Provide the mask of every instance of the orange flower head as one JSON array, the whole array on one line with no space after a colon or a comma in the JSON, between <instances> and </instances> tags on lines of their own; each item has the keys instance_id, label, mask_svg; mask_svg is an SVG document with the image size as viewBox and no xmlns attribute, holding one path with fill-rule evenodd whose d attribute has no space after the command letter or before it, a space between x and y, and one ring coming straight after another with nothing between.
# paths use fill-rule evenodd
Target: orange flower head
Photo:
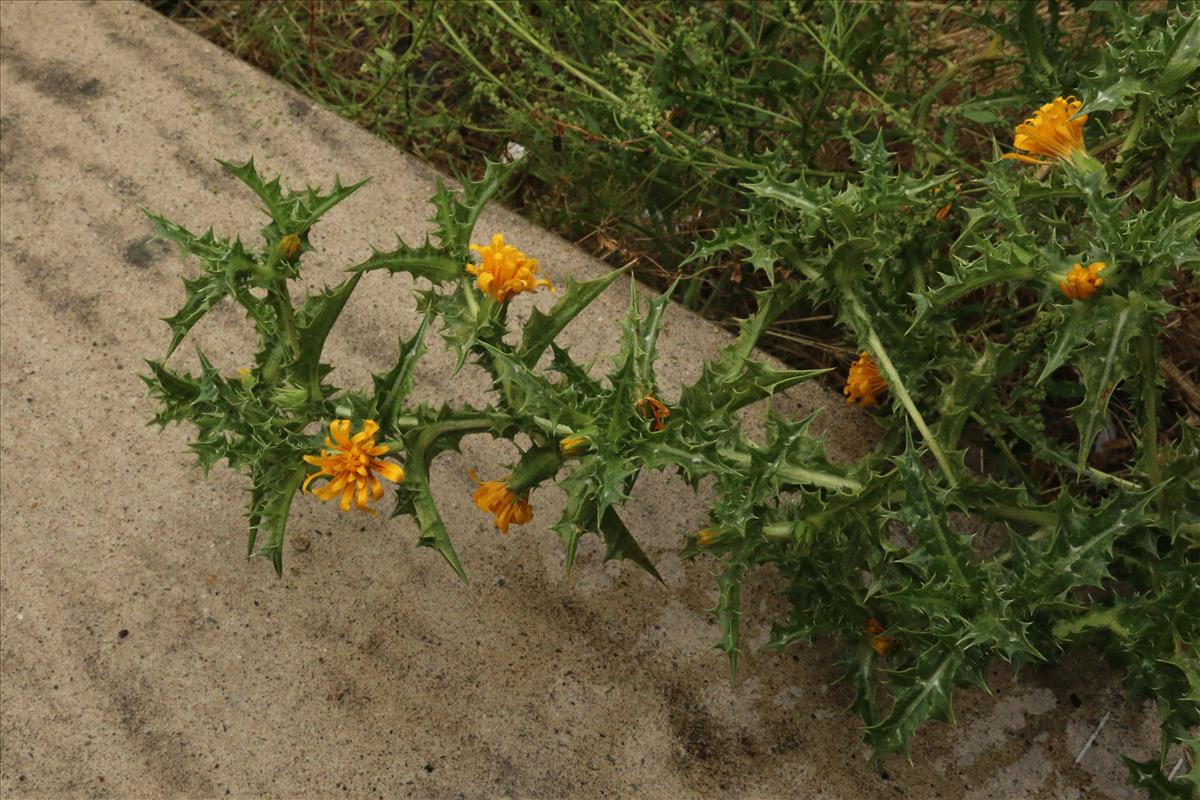
<instances>
[{"instance_id":1,"label":"orange flower head","mask_svg":"<svg viewBox=\"0 0 1200 800\"><path fill-rule=\"evenodd\" d=\"M1067 274L1064 280L1060 280L1058 285L1065 296L1074 300L1089 300L1104 283L1103 279L1099 277L1099 272L1105 269L1106 264L1102 262L1094 262L1085 269L1081 263L1076 263Z\"/></svg>"},{"instance_id":2,"label":"orange flower head","mask_svg":"<svg viewBox=\"0 0 1200 800\"><path fill-rule=\"evenodd\" d=\"M670 414L670 409L661 401L652 395L648 394L635 403L636 410L647 420L653 420L652 430L657 431L662 431L666 419Z\"/></svg>"},{"instance_id":3,"label":"orange flower head","mask_svg":"<svg viewBox=\"0 0 1200 800\"><path fill-rule=\"evenodd\" d=\"M498 233L493 236L489 245L482 246L471 244L470 249L480 255L481 264L470 263L465 266L468 273L477 276L475 286L483 293L502 303L515 294L534 291L541 286L552 286L548 280L537 277L538 261L527 257L523 252L505 243L503 234Z\"/></svg>"},{"instance_id":4,"label":"orange flower head","mask_svg":"<svg viewBox=\"0 0 1200 800\"><path fill-rule=\"evenodd\" d=\"M709 547L718 541L727 532L723 529L714 529L706 528L697 532L696 536L698 544L703 547Z\"/></svg>"},{"instance_id":5,"label":"orange flower head","mask_svg":"<svg viewBox=\"0 0 1200 800\"><path fill-rule=\"evenodd\" d=\"M1003 158L1014 159L1033 164L1049 164L1055 159L1072 161L1076 153L1085 150L1083 129L1088 116L1078 114L1083 103L1072 96L1065 98L1059 97L1037 110L1033 117L1016 126L1013 147L1024 152L1003 154ZM1052 160L1040 160L1034 156L1045 156Z\"/></svg>"},{"instance_id":6,"label":"orange flower head","mask_svg":"<svg viewBox=\"0 0 1200 800\"><path fill-rule=\"evenodd\" d=\"M885 656L889 654L899 642L896 638L877 635L882 633L886 629L876 618L870 617L863 629L864 633L872 637L870 644L871 648L880 656Z\"/></svg>"},{"instance_id":7,"label":"orange flower head","mask_svg":"<svg viewBox=\"0 0 1200 800\"><path fill-rule=\"evenodd\" d=\"M872 639L871 643L871 647L879 656L886 656L893 650L899 641L892 637L877 636Z\"/></svg>"},{"instance_id":8,"label":"orange flower head","mask_svg":"<svg viewBox=\"0 0 1200 800\"><path fill-rule=\"evenodd\" d=\"M947 203L939 209L935 214L935 219L940 222L945 220L949 215L952 208L952 203Z\"/></svg>"},{"instance_id":9,"label":"orange flower head","mask_svg":"<svg viewBox=\"0 0 1200 800\"><path fill-rule=\"evenodd\" d=\"M525 524L533 519L533 511L527 496L519 498L508 490L506 481L494 481L480 482L473 469L470 473L471 478L480 484L473 494L473 500L478 508L493 515L493 524L503 534L507 534L509 524Z\"/></svg>"},{"instance_id":10,"label":"orange flower head","mask_svg":"<svg viewBox=\"0 0 1200 800\"><path fill-rule=\"evenodd\" d=\"M280 240L279 246L281 255L286 259L293 260L301 253L302 245L300 238L297 234L292 233L285 236Z\"/></svg>"},{"instance_id":11,"label":"orange flower head","mask_svg":"<svg viewBox=\"0 0 1200 800\"><path fill-rule=\"evenodd\" d=\"M848 403L856 403L865 408L878 404L878 395L887 389L887 384L881 376L873 360L866 351L862 351L858 360L851 365L846 384L843 391Z\"/></svg>"},{"instance_id":12,"label":"orange flower head","mask_svg":"<svg viewBox=\"0 0 1200 800\"><path fill-rule=\"evenodd\" d=\"M375 513L367 504L383 497L383 488L379 476L396 484L404 479L404 471L400 465L377 459L389 451L388 445L377 445L374 438L380 427L374 420L366 420L361 431L350 438L351 420L334 420L330 425L331 437L325 439L326 448L318 456L304 455L304 461L320 468L320 471L309 475L301 489L307 492L310 482L319 477L328 477L328 481L321 487L312 491L322 502L341 496L340 507L342 511L349 511L352 501L359 510Z\"/></svg>"}]
</instances>

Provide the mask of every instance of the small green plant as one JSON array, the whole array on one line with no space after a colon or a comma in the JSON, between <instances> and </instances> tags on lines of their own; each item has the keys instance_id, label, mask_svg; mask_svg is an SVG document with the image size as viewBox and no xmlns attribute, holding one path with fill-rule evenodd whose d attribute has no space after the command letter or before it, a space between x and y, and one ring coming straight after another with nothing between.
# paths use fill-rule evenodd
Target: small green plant
<instances>
[{"instance_id":1,"label":"small green plant","mask_svg":"<svg viewBox=\"0 0 1200 800\"><path fill-rule=\"evenodd\" d=\"M185 229L151 213L155 230L201 264L171 325L169 357L200 318L227 297L244 306L258 333L254 364L233 378L201 354L195 375L152 360L146 382L161 407L156 422L190 422L198 429L192 447L205 470L223 459L250 478L249 550L280 569L290 505L303 488L348 510L369 509L395 484L393 515L415 519L419 545L437 550L461 577L465 572L430 490L430 465L471 433L530 442L506 475L485 475L473 498L502 531L534 520L538 487L555 482L568 497L562 518L548 527L562 540L569 570L584 535L600 536L607 554L658 574L619 513L644 469L668 469L716 493L703 531L683 531L682 555L717 561L719 643L735 672L742 651L740 589L749 569L770 565L778 574L792 612L775 622L769 648L826 635L844 639L846 677L875 754L901 753L924 722L951 719L954 689L984 683L989 665L1051 663L1074 649L1123 668L1131 696L1156 701L1163 726L1160 758L1129 763L1131 782L1156 797L1191 798L1200 787L1200 433L1187 421L1165 418L1159 361L1175 285L1200 276L1200 207L1172 169L1196 141L1200 25L1195 18L1148 32L1144 48L1110 46L1102 68L1081 79L1077 95L1047 101L1017 128L1004 158L905 165L888 149L893 129L847 138L854 169L836 180L796 172L785 153L764 154L740 185L742 217L695 244L689 259L737 258L767 286L733 341L675 398L664 397L655 378L655 345L670 293L647 300L634 290L611 372L595 376L557 343L559 333L620 274L560 286L554 305L514 331L506 318L512 298L547 287L538 263L497 234L474 246L478 215L520 165L489 163L480 180L436 192L433 238L373 253L336 285L293 306L287 284L299 276L312 225L362 184L296 192L247 163L223 166L257 194L270 217L257 246ZM881 433L873 451L849 466L830 463L806 420L769 415L762 437L746 432L736 411L828 371L776 368L755 357L755 347L773 323L796 308L829 310L858 356L847 372L844 394L876 419ZM364 272L412 274L421 325L369 387L336 388L321 357L325 340ZM482 407L412 403L413 374L430 331L442 335L459 368L486 370L493 391ZM1181 743L1190 766L1172 779L1166 753Z\"/></svg>"}]
</instances>

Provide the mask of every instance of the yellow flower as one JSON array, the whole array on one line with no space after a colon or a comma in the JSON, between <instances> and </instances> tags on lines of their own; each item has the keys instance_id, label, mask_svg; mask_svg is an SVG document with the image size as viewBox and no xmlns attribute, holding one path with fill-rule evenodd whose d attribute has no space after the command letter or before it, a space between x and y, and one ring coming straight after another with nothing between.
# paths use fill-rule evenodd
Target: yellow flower
<instances>
[{"instance_id":1,"label":"yellow flower","mask_svg":"<svg viewBox=\"0 0 1200 800\"><path fill-rule=\"evenodd\" d=\"M1078 115L1083 103L1072 96L1067 98L1058 97L1053 101L1042 106L1033 117L1016 126L1013 147L1025 153L1004 153L1003 157L1033 164L1045 164L1053 162L1040 160L1032 156L1041 156L1072 161L1077 153L1085 150L1083 127L1088 118L1086 114Z\"/></svg>"},{"instance_id":2,"label":"yellow flower","mask_svg":"<svg viewBox=\"0 0 1200 800\"><path fill-rule=\"evenodd\" d=\"M286 259L290 260L294 259L301 253L302 245L299 235L294 234L288 234L281 239L279 245L281 255Z\"/></svg>"},{"instance_id":3,"label":"yellow flower","mask_svg":"<svg viewBox=\"0 0 1200 800\"><path fill-rule=\"evenodd\" d=\"M697 543L703 547L708 547L712 545L727 532L723 529L706 529L699 530L696 535Z\"/></svg>"},{"instance_id":4,"label":"yellow flower","mask_svg":"<svg viewBox=\"0 0 1200 800\"><path fill-rule=\"evenodd\" d=\"M1067 274L1064 280L1060 280L1058 285L1065 296L1071 299L1080 300L1089 300L1104 282L1098 275L1107 266L1102 262L1094 262L1085 269L1081 263L1076 263Z\"/></svg>"},{"instance_id":5,"label":"yellow flower","mask_svg":"<svg viewBox=\"0 0 1200 800\"><path fill-rule=\"evenodd\" d=\"M322 449L319 456L305 455L304 459L307 463L320 467L320 471L309 475L302 488L305 492L314 479L324 476L330 478L325 485L311 492L324 502L341 495L341 511L349 511L352 500L359 510L375 513L367 506L368 496L372 502L383 497L383 488L376 475L396 483L403 480L404 472L400 465L375 458L389 452L389 446L376 444L374 437L380 427L374 420L365 420L362 431L349 438L351 420L334 420L330 425L332 440L327 437L324 443L329 450Z\"/></svg>"},{"instance_id":6,"label":"yellow flower","mask_svg":"<svg viewBox=\"0 0 1200 800\"><path fill-rule=\"evenodd\" d=\"M509 524L525 524L533 519L533 510L527 497L518 498L508 490L506 481L493 481L481 482L473 469L469 474L480 485L473 494L473 500L478 508L493 515L493 524L503 534L507 534Z\"/></svg>"},{"instance_id":7,"label":"yellow flower","mask_svg":"<svg viewBox=\"0 0 1200 800\"><path fill-rule=\"evenodd\" d=\"M591 444L590 438L584 435L575 434L562 438L559 443L559 449L562 456L567 457L578 455L585 452L590 448Z\"/></svg>"},{"instance_id":8,"label":"yellow flower","mask_svg":"<svg viewBox=\"0 0 1200 800\"><path fill-rule=\"evenodd\" d=\"M549 281L537 277L538 263L513 246L505 244L503 233L493 235L490 245L481 246L472 244L469 249L478 253L482 260L481 264L468 263L465 270L477 277L475 285L483 293L491 296L502 303L515 294L534 291L541 286L551 286Z\"/></svg>"},{"instance_id":9,"label":"yellow flower","mask_svg":"<svg viewBox=\"0 0 1200 800\"><path fill-rule=\"evenodd\" d=\"M870 407L877 404L879 394L886 390L887 384L881 376L873 360L866 351L862 351L858 360L851 365L847 381L843 391L847 398L847 403L857 403L863 407Z\"/></svg>"},{"instance_id":10,"label":"yellow flower","mask_svg":"<svg viewBox=\"0 0 1200 800\"><path fill-rule=\"evenodd\" d=\"M659 431L663 429L665 420L670 414L670 409L661 401L649 393L635 403L635 407L644 418L653 420L652 430Z\"/></svg>"}]
</instances>

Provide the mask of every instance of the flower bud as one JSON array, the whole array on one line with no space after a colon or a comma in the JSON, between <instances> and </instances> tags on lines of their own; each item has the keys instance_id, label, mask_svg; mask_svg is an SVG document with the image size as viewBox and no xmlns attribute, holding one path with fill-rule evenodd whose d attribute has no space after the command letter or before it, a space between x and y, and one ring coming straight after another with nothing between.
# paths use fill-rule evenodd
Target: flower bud
<instances>
[{"instance_id":1,"label":"flower bud","mask_svg":"<svg viewBox=\"0 0 1200 800\"><path fill-rule=\"evenodd\" d=\"M1095 262L1084 268L1081 263L1077 263L1058 282L1059 288L1066 297L1076 300L1089 300L1105 282L1098 274L1106 268L1105 262Z\"/></svg>"},{"instance_id":2,"label":"flower bud","mask_svg":"<svg viewBox=\"0 0 1200 800\"><path fill-rule=\"evenodd\" d=\"M587 452L591 447L591 440L585 435L579 434L575 434L562 438L559 443L559 449L562 456L567 457L576 456Z\"/></svg>"},{"instance_id":3,"label":"flower bud","mask_svg":"<svg viewBox=\"0 0 1200 800\"><path fill-rule=\"evenodd\" d=\"M285 235L280 241L279 246L280 255L287 260L293 260L301 253L302 247L301 238L296 234L293 233Z\"/></svg>"},{"instance_id":4,"label":"flower bud","mask_svg":"<svg viewBox=\"0 0 1200 800\"><path fill-rule=\"evenodd\" d=\"M243 387L248 390L252 389L257 384L257 379L250 368L239 368L238 373L240 381Z\"/></svg>"},{"instance_id":5,"label":"flower bud","mask_svg":"<svg viewBox=\"0 0 1200 800\"><path fill-rule=\"evenodd\" d=\"M292 410L296 410L305 406L308 401L308 392L303 388L295 386L283 386L276 389L272 395L273 402L279 407Z\"/></svg>"}]
</instances>

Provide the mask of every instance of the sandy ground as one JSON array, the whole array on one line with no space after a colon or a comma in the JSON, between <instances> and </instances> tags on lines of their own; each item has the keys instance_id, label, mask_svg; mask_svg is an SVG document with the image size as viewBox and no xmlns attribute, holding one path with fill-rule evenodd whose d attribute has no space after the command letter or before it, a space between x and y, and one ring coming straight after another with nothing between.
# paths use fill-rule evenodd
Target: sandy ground
<instances>
[{"instance_id":1,"label":"sandy ground","mask_svg":"<svg viewBox=\"0 0 1200 800\"><path fill-rule=\"evenodd\" d=\"M754 577L745 602L750 649L734 686L714 643L712 563L682 564L674 554L684 534L701 521L690 491L676 479L650 475L639 487L626 518L665 577L662 586L627 564L602 564L599 542L587 539L574 574L564 576L560 543L548 529L562 501L554 490L535 494L536 521L502 538L470 503L469 467L494 477L512 450L479 438L434 466L439 501L472 582L463 586L434 552L415 549L411 522L343 515L307 496L294 505L282 581L260 560L244 561L243 480L220 466L204 481L185 454L186 430L146 428L153 411L136 374L168 341L162 318L182 303L180 275L194 268L150 235L140 204L193 228L254 236L261 220L250 197L212 159L254 157L298 183L374 175L372 183L319 224L308 261L312 288L400 233L411 240L423 233L436 173L137 4L0 3L0 182L2 213L0 288L0 520L1 791L5 797L485 797L1130 798L1116 750L1150 751L1153 716L1124 702L1115 680L1079 659L1053 671L993 674L990 694L963 691L957 704L958 727L931 724L913 747L912 765L893 758L882 776L868 766L831 644L800 645L782 654L754 653L777 606L770 573ZM359 385L394 353L396 336L416 326L407 283L375 273L360 288L330 342L336 383ZM556 278L594 276L604 265L497 207L484 215L480 231L504 231ZM669 397L725 335L696 317L672 308L659 365ZM831 455L847 459L867 448L871 421L814 385L791 396L797 414L819 408ZM610 351L629 286L619 283L567 332L575 353L594 356ZM230 374L248 358L245 320L226 307L197 328L197 340ZM484 384L477 373L450 378L445 358L434 355L419 376L423 397L484 401ZM1108 723L1080 764L1073 760L1106 712Z\"/></svg>"}]
</instances>

